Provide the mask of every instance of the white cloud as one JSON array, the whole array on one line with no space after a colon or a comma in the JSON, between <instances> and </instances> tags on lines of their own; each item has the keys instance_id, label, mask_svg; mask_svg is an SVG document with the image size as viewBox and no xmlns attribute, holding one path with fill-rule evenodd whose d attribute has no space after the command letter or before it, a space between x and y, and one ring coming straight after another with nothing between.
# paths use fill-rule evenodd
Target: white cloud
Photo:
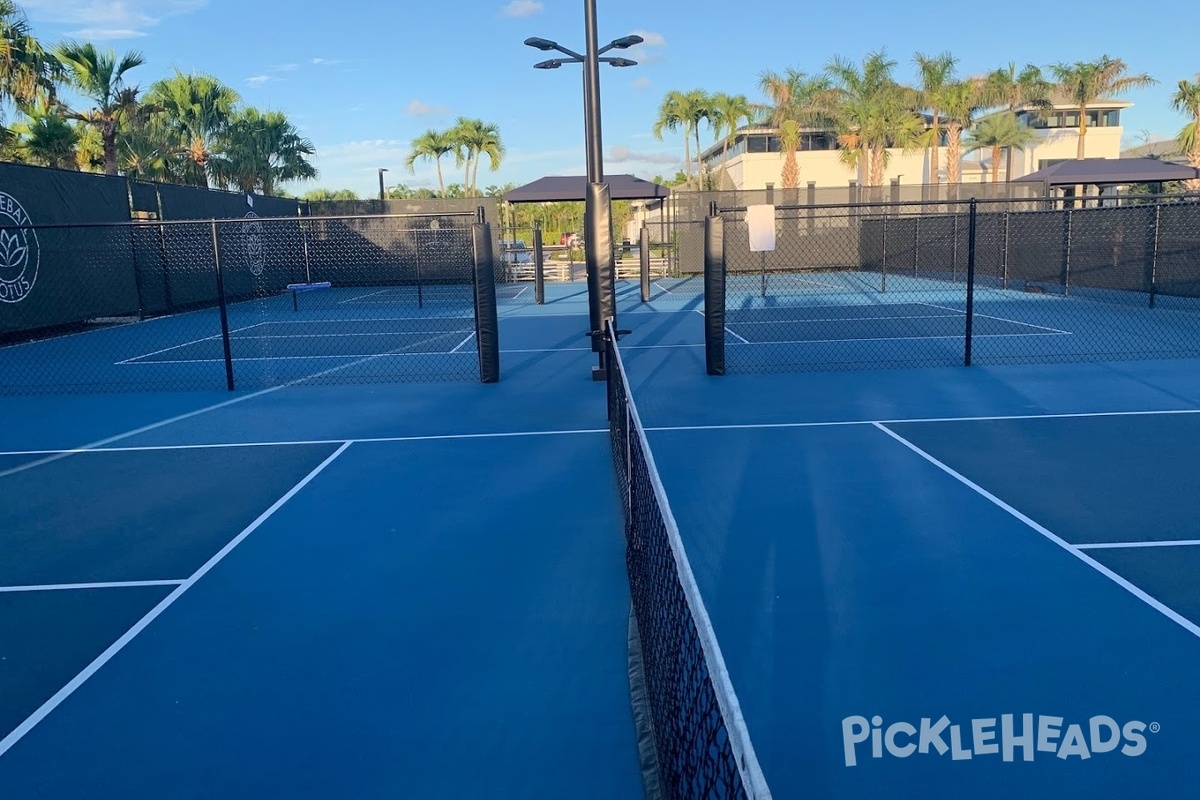
<instances>
[{"instance_id":1,"label":"white cloud","mask_svg":"<svg viewBox=\"0 0 1200 800\"><path fill-rule=\"evenodd\" d=\"M666 46L666 38L660 33L640 29L636 29L632 33L642 37L644 41L628 50L628 57L643 64L647 64L659 62L665 60L665 55L662 51Z\"/></svg>"},{"instance_id":2,"label":"white cloud","mask_svg":"<svg viewBox=\"0 0 1200 800\"><path fill-rule=\"evenodd\" d=\"M503 7L502 12L504 16L515 18L526 18L540 13L544 7L543 3L536 0L513 0Z\"/></svg>"},{"instance_id":3,"label":"white cloud","mask_svg":"<svg viewBox=\"0 0 1200 800\"><path fill-rule=\"evenodd\" d=\"M632 87L637 90L645 90L651 87L652 83L651 79L642 75L641 77L635 78L632 82Z\"/></svg>"},{"instance_id":4,"label":"white cloud","mask_svg":"<svg viewBox=\"0 0 1200 800\"><path fill-rule=\"evenodd\" d=\"M332 66L345 63L345 59L331 59L318 57L311 59L311 64L318 66Z\"/></svg>"},{"instance_id":5,"label":"white cloud","mask_svg":"<svg viewBox=\"0 0 1200 800\"><path fill-rule=\"evenodd\" d=\"M247 85L253 88L257 88L262 86L267 83L277 79L272 76L263 74L249 77L243 80Z\"/></svg>"},{"instance_id":6,"label":"white cloud","mask_svg":"<svg viewBox=\"0 0 1200 800\"><path fill-rule=\"evenodd\" d=\"M97 40L123 39L144 36L152 28L168 17L192 13L205 7L208 0L24 0L21 4L31 21L82 26L78 29L67 32L69 36Z\"/></svg>"},{"instance_id":7,"label":"white cloud","mask_svg":"<svg viewBox=\"0 0 1200 800\"><path fill-rule=\"evenodd\" d=\"M433 106L418 99L414 99L408 105L405 110L406 115L419 117L432 115L439 116L444 116L450 113L449 109L441 105Z\"/></svg>"},{"instance_id":8,"label":"white cloud","mask_svg":"<svg viewBox=\"0 0 1200 800\"><path fill-rule=\"evenodd\" d=\"M625 146L615 146L610 149L606 160L611 163L635 163L673 165L679 163L680 159L676 156L665 153L648 153L636 152Z\"/></svg>"},{"instance_id":9,"label":"white cloud","mask_svg":"<svg viewBox=\"0 0 1200 800\"><path fill-rule=\"evenodd\" d=\"M272 71L281 72L289 72L297 70L299 68L299 64L293 63L286 63L275 65L271 68Z\"/></svg>"}]
</instances>

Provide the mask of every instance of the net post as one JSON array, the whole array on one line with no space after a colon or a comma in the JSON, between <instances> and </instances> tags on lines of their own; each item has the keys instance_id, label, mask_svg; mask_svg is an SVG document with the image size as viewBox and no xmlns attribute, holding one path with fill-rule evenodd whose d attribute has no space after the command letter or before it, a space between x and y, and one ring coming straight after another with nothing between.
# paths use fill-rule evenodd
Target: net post
<instances>
[{"instance_id":1,"label":"net post","mask_svg":"<svg viewBox=\"0 0 1200 800\"><path fill-rule=\"evenodd\" d=\"M471 228L474 282L475 319L480 381L484 383L497 383L500 379L500 367L497 302L496 295L494 258L490 225L486 223L474 223Z\"/></svg>"},{"instance_id":2,"label":"net post","mask_svg":"<svg viewBox=\"0 0 1200 800\"><path fill-rule=\"evenodd\" d=\"M704 301L706 374L717 376L726 373L725 345L726 286L723 218L716 213L716 202L710 205L710 214L705 220L704 257Z\"/></svg>"},{"instance_id":3,"label":"net post","mask_svg":"<svg viewBox=\"0 0 1200 800\"><path fill-rule=\"evenodd\" d=\"M544 256L543 233L539 223L535 224L532 236L533 242L534 277L534 300L537 305L545 304L544 287L545 272L544 267Z\"/></svg>"},{"instance_id":4,"label":"net post","mask_svg":"<svg viewBox=\"0 0 1200 800\"><path fill-rule=\"evenodd\" d=\"M304 218L303 209L298 205L297 211L298 219L298 226L300 230L303 248L305 279L305 283L312 283L311 274L311 267L308 232L308 225Z\"/></svg>"},{"instance_id":5,"label":"net post","mask_svg":"<svg viewBox=\"0 0 1200 800\"><path fill-rule=\"evenodd\" d=\"M650 301L650 239L649 230L644 219L639 236L639 263L640 297L643 304Z\"/></svg>"},{"instance_id":6,"label":"net post","mask_svg":"<svg viewBox=\"0 0 1200 800\"><path fill-rule=\"evenodd\" d=\"M227 308L227 300L225 292L222 267L220 258L217 220L210 220L211 239L217 291L227 389L231 392L235 389Z\"/></svg>"},{"instance_id":7,"label":"net post","mask_svg":"<svg viewBox=\"0 0 1200 800\"><path fill-rule=\"evenodd\" d=\"M605 320L612 319L615 327L617 318L615 303L613 273L613 253L611 231L611 197L608 183L590 183L587 189L585 212L585 255L589 285L589 304L591 331L598 332L602 330ZM603 342L598 337L593 337L593 350L604 354Z\"/></svg>"},{"instance_id":8,"label":"net post","mask_svg":"<svg viewBox=\"0 0 1200 800\"><path fill-rule=\"evenodd\" d=\"M977 199L971 198L969 206L968 245L967 260L967 284L965 330L964 359L964 365L968 367L972 365L974 298L976 263L977 207Z\"/></svg>"}]
</instances>

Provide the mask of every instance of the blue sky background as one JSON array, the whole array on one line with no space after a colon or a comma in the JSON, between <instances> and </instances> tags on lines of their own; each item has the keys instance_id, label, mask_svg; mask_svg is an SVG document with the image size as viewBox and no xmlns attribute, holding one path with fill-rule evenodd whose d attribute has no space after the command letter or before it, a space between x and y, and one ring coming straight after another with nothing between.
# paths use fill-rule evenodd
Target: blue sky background
<instances>
[{"instance_id":1,"label":"blue sky background","mask_svg":"<svg viewBox=\"0 0 1200 800\"><path fill-rule=\"evenodd\" d=\"M414 176L402 169L410 140L428 127L447 128L459 114L497 123L509 152L499 173L480 172L479 185L527 182L545 174L584 174L581 69L571 64L555 71L534 71L530 65L546 56L521 44L531 34L555 40L576 51L583 48L582 0L462 0L446 2L355 0L337 3L297 0L19 0L40 39L85 38L119 50L142 49L148 62L130 74L143 87L176 68L209 72L238 90L249 104L284 110L317 147L321 178L305 187L351 188L368 197L377 191L377 168L386 166L388 185L437 186L433 170L419 165ZM1200 73L1200 59L1191 27L1123 2L1097 0L1083 5L1030 2L936 6L862 0L851 5L768 0L715 1L597 0L601 42L636 31L648 40L630 55L642 63L635 68L601 70L606 171L672 175L681 165L683 145L678 135L659 143L649 134L661 96L671 88L745 93L758 101L757 77L764 69L818 72L834 53L855 59L884 46L899 63L898 78L912 81L912 53L953 51L964 74L987 71L1011 60L1041 64L1116 56L1161 80L1159 86L1128 95L1135 105L1124 117L1127 144L1173 136L1186 121L1168 108L1177 81ZM457 180L450 160L447 183Z\"/></svg>"}]
</instances>

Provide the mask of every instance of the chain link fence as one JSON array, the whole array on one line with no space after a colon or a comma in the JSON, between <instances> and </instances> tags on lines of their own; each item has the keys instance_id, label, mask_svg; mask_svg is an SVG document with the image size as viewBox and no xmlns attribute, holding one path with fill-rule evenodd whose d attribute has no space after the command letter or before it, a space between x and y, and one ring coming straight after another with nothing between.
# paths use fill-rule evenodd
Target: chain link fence
<instances>
[{"instance_id":1,"label":"chain link fence","mask_svg":"<svg viewBox=\"0 0 1200 800\"><path fill-rule=\"evenodd\" d=\"M775 207L774 250L751 251L747 206L720 209L719 254L710 218L707 248L703 232L693 270L706 263L720 275L706 296L709 346L722 350L719 362L732 371L945 365L964 363L1009 363L1195 357L1200 351L1200 198L1187 197L1100 208L1063 208L1063 200L1037 198L926 203L915 202ZM704 273L684 279L698 292L706 287Z\"/></svg>"},{"instance_id":2,"label":"chain link fence","mask_svg":"<svg viewBox=\"0 0 1200 800\"><path fill-rule=\"evenodd\" d=\"M410 216L246 218L228 220L5 228L0 235L0 286L25 286L22 297L0 303L0 393L260 388L279 385L481 379L480 319L495 302L492 262L479 269L479 260L492 254L478 252L476 212Z\"/></svg>"}]
</instances>

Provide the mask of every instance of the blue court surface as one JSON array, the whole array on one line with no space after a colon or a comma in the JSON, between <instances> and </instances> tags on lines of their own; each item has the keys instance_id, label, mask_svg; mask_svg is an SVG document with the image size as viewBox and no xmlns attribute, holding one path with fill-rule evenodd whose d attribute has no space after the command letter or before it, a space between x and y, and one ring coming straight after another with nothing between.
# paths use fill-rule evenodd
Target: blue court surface
<instances>
[{"instance_id":1,"label":"blue court surface","mask_svg":"<svg viewBox=\"0 0 1200 800\"><path fill-rule=\"evenodd\" d=\"M602 384L593 382L584 285L548 284L546 305L532 305L516 285L499 305L503 379L493 386L463 380L133 394L0 396L0 542L0 798L643 797L643 776L629 680L629 583ZM1200 590L1200 362L1183 358L890 369L705 375L701 298L660 282L644 304L634 282L617 284L626 375L764 776L774 798L1192 797L1200 783ZM953 334L959 310L924 295L871 315L855 303L778 310L787 330L730 321L730 351L780 339L820 349L833 340L930 339ZM151 369L212 358L211 344L188 337L184 317L147 324L180 325L162 346L121 355ZM992 315L995 336L1042 342L1048 317L1022 310L1049 301L1031 295ZM283 298L279 315L238 321L272 332L322 310ZM321 338L311 373L362 355L351 343ZM434 308L421 321L445 317L443 359L472 328ZM271 340L290 364L313 350L293 339ZM115 355L121 330L93 334ZM1169 326L1197 325L1191 312L1173 312ZM27 346L67 352L69 338Z\"/></svg>"}]
</instances>

